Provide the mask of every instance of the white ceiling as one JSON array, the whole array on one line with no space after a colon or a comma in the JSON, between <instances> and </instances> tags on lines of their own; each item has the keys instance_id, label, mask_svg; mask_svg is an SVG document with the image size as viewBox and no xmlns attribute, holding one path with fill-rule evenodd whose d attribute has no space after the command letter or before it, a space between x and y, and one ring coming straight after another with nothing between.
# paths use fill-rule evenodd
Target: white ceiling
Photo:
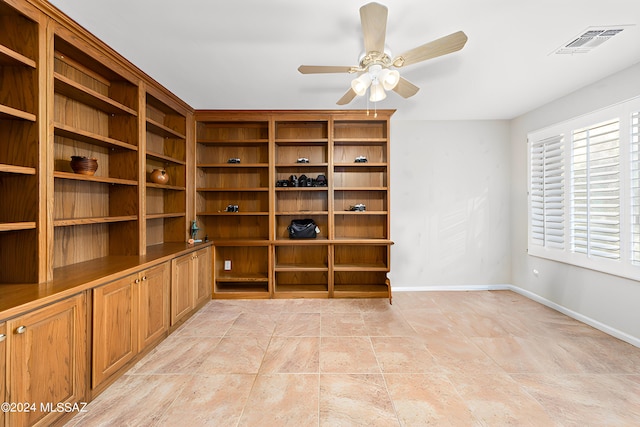
<instances>
[{"instance_id":1,"label":"white ceiling","mask_svg":"<svg viewBox=\"0 0 640 427\"><path fill-rule=\"evenodd\" d=\"M196 109L337 109L336 101L348 90L352 74L301 75L297 70L298 65L357 65L362 48L359 9L367 0L50 0L50 2ZM640 61L640 0L378 0L389 8L386 41L393 55L462 29L470 39L461 51L401 69L401 75L421 88L417 95L406 100L393 92L376 107L397 109L394 119L510 119ZM588 54L570 55L551 55L553 51L588 27L604 25L632 25ZM365 98L357 98L345 108L368 108Z\"/></svg>"}]
</instances>

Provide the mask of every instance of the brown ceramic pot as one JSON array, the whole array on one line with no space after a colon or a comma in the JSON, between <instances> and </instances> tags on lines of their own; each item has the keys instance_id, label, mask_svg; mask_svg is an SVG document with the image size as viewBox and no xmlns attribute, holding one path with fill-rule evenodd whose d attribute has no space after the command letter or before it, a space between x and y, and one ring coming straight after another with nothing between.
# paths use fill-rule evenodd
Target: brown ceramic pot
<instances>
[{"instance_id":1,"label":"brown ceramic pot","mask_svg":"<svg viewBox=\"0 0 640 427\"><path fill-rule=\"evenodd\" d=\"M93 158L89 158L82 156L72 156L71 158L70 165L75 174L80 174L93 176L96 171L98 167L97 159Z\"/></svg>"},{"instance_id":2,"label":"brown ceramic pot","mask_svg":"<svg viewBox=\"0 0 640 427\"><path fill-rule=\"evenodd\" d=\"M155 169L151 172L150 176L150 180L154 183L161 184L167 184L169 180L169 176L166 171L167 170L161 169Z\"/></svg>"}]
</instances>

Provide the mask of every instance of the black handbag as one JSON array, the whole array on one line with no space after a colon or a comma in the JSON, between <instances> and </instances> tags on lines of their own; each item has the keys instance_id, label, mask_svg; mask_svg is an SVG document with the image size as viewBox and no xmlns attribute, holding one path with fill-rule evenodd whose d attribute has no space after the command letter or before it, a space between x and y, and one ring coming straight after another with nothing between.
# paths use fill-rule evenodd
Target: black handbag
<instances>
[{"instance_id":1,"label":"black handbag","mask_svg":"<svg viewBox=\"0 0 640 427\"><path fill-rule=\"evenodd\" d=\"M298 220L292 220L290 225L288 226L289 238L294 239L312 238L316 238L318 232L318 228L313 219L300 219Z\"/></svg>"}]
</instances>

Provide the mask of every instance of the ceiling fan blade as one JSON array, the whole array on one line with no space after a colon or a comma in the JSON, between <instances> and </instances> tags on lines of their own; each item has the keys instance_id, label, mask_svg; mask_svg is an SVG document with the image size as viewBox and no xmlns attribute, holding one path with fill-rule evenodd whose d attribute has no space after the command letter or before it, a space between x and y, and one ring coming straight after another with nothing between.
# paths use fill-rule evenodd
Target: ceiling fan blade
<instances>
[{"instance_id":1,"label":"ceiling fan blade","mask_svg":"<svg viewBox=\"0 0 640 427\"><path fill-rule=\"evenodd\" d=\"M344 97L340 98L337 102L337 105L345 105L351 102L356 96L356 94L354 90L350 88L343 96Z\"/></svg>"},{"instance_id":2,"label":"ceiling fan blade","mask_svg":"<svg viewBox=\"0 0 640 427\"><path fill-rule=\"evenodd\" d=\"M394 67L401 67L410 65L440 56L455 52L463 48L467 40L466 33L459 31L427 43L406 52L400 55L393 60Z\"/></svg>"},{"instance_id":3,"label":"ceiling fan blade","mask_svg":"<svg viewBox=\"0 0 640 427\"><path fill-rule=\"evenodd\" d=\"M305 65L301 65L298 69L299 72L303 74L308 74L331 73L351 73L356 72L357 67L347 66L323 66Z\"/></svg>"},{"instance_id":4,"label":"ceiling fan blade","mask_svg":"<svg viewBox=\"0 0 640 427\"><path fill-rule=\"evenodd\" d=\"M404 78L400 77L398 84L394 87L394 91L404 98L408 98L414 95L419 91L419 87L418 87Z\"/></svg>"},{"instance_id":5,"label":"ceiling fan blade","mask_svg":"<svg viewBox=\"0 0 640 427\"><path fill-rule=\"evenodd\" d=\"M384 51L388 10L386 6L373 2L365 5L360 8L361 25L363 33L365 53L373 51L382 53Z\"/></svg>"}]
</instances>

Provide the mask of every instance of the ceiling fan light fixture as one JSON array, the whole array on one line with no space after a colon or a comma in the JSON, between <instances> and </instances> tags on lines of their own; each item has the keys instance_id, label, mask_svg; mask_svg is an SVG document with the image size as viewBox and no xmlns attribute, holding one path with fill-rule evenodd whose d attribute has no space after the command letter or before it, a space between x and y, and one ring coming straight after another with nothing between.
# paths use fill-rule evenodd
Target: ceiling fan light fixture
<instances>
[{"instance_id":1,"label":"ceiling fan light fixture","mask_svg":"<svg viewBox=\"0 0 640 427\"><path fill-rule=\"evenodd\" d=\"M387 95L384 89L383 85L376 81L371 85L370 90L370 96L369 101L374 103L385 99Z\"/></svg>"},{"instance_id":2,"label":"ceiling fan light fixture","mask_svg":"<svg viewBox=\"0 0 640 427\"><path fill-rule=\"evenodd\" d=\"M378 75L378 79L382 84L385 90L389 91L394 89L397 85L400 79L400 73L396 70L391 70L386 68L382 69Z\"/></svg>"},{"instance_id":3,"label":"ceiling fan light fixture","mask_svg":"<svg viewBox=\"0 0 640 427\"><path fill-rule=\"evenodd\" d=\"M372 81L370 74L366 72L351 81L351 87L355 93L359 96L364 96Z\"/></svg>"}]
</instances>

